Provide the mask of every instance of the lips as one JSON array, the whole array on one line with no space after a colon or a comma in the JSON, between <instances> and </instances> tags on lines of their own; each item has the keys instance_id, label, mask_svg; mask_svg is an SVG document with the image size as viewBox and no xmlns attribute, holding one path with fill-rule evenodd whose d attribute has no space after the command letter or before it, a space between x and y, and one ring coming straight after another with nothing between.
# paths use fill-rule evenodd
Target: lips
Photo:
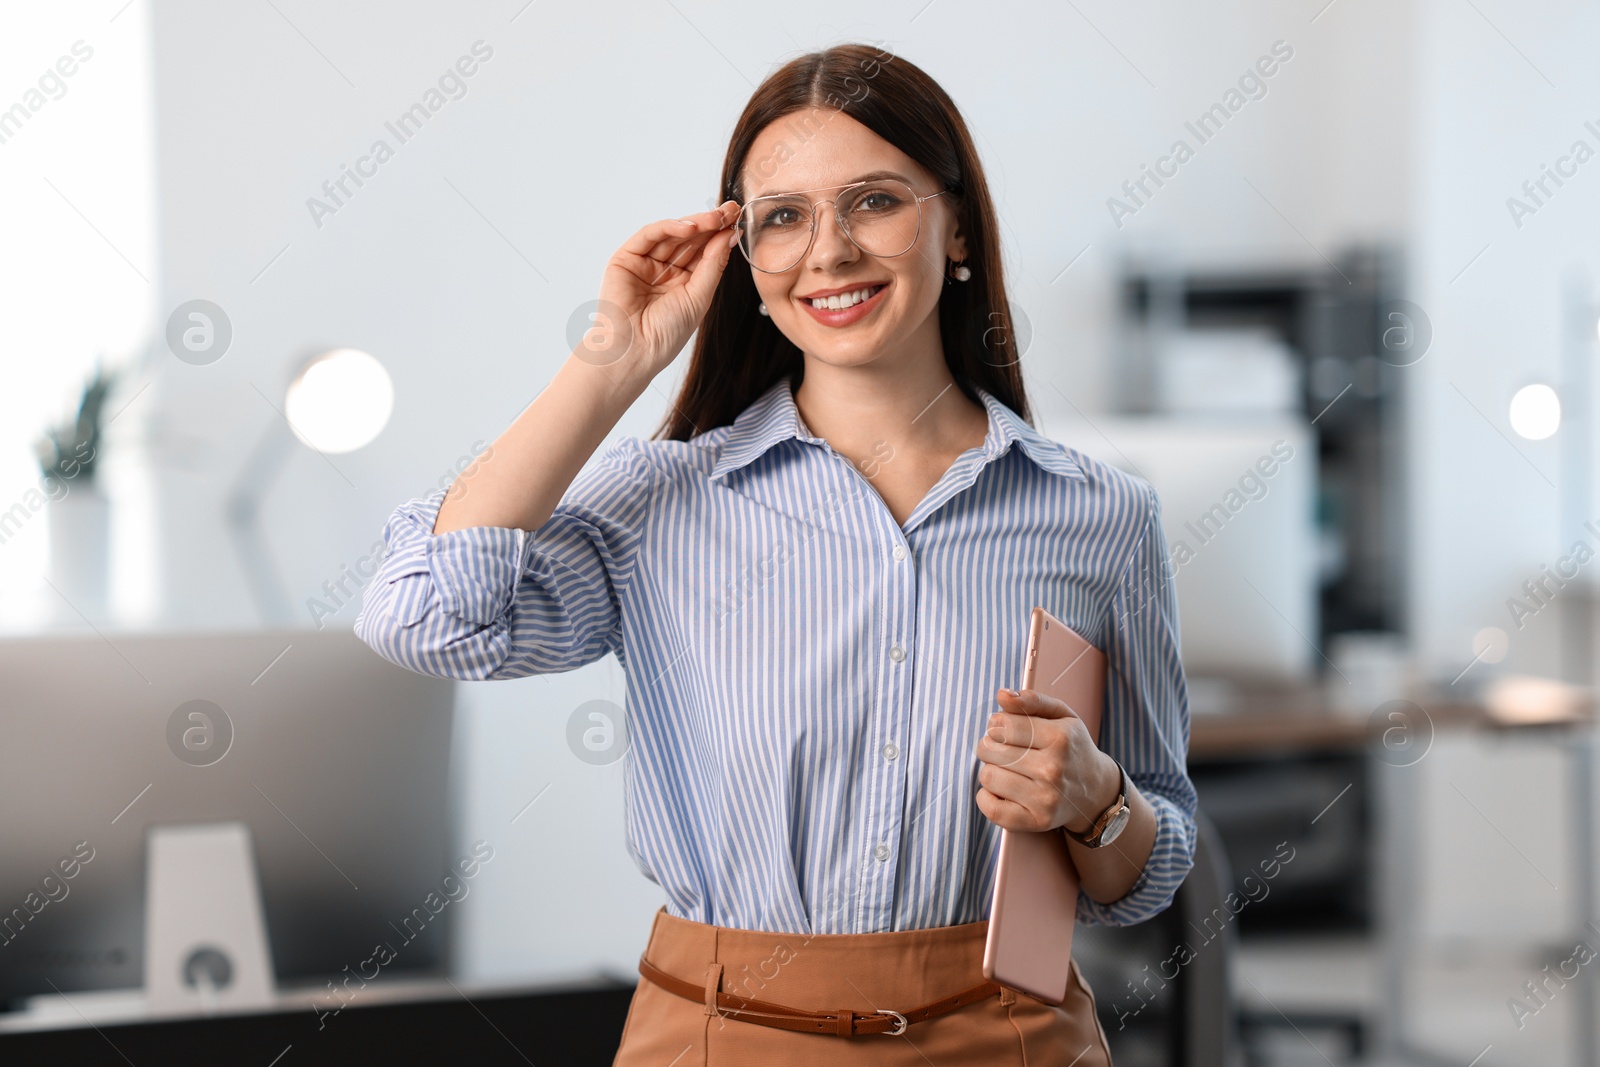
<instances>
[{"instance_id":1,"label":"lips","mask_svg":"<svg viewBox=\"0 0 1600 1067\"><path fill-rule=\"evenodd\" d=\"M797 298L797 303L818 323L831 327L844 327L860 321L882 304L889 285L886 283L837 291L824 297L813 294L810 298ZM843 305L835 307L826 306L818 307L817 303ZM863 300L862 293L868 294Z\"/></svg>"},{"instance_id":2,"label":"lips","mask_svg":"<svg viewBox=\"0 0 1600 1067\"><path fill-rule=\"evenodd\" d=\"M819 309L838 310L850 307L869 298L887 283L869 283L864 285L848 288L821 291L799 299L810 303Z\"/></svg>"}]
</instances>

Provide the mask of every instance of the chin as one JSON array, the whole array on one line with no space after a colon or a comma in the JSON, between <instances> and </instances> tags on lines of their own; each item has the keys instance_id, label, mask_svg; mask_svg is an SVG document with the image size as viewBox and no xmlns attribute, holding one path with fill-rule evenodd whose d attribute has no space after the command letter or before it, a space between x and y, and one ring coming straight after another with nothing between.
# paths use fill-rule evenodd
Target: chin
<instances>
[{"instance_id":1,"label":"chin","mask_svg":"<svg viewBox=\"0 0 1600 1067\"><path fill-rule=\"evenodd\" d=\"M864 353L854 352L847 354L824 352L806 352L808 357L831 367L840 368L849 368L865 366L875 362L879 354L875 351Z\"/></svg>"},{"instance_id":2,"label":"chin","mask_svg":"<svg viewBox=\"0 0 1600 1067\"><path fill-rule=\"evenodd\" d=\"M808 355L830 365L837 366L854 366L870 363L880 356L884 349L883 339L875 330L871 335L851 338L826 335L817 337L815 332L810 332L799 347Z\"/></svg>"}]
</instances>

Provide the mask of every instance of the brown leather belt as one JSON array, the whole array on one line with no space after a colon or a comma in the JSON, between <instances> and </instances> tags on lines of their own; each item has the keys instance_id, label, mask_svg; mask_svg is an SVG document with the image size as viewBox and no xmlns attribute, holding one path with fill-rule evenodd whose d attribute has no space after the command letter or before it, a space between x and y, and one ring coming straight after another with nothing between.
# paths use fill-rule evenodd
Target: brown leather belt
<instances>
[{"instance_id":1,"label":"brown leather belt","mask_svg":"<svg viewBox=\"0 0 1600 1067\"><path fill-rule=\"evenodd\" d=\"M849 1037L861 1034L903 1034L909 1025L943 1015L996 994L1002 988L994 981L986 981L965 991L906 1012L883 1009L860 1013L847 1009L818 1012L806 1011L717 990L715 1000L718 1014L738 1020L781 1029ZM641 957L639 968L641 975L670 992L694 1002L706 1003L710 983L696 984L668 974Z\"/></svg>"}]
</instances>

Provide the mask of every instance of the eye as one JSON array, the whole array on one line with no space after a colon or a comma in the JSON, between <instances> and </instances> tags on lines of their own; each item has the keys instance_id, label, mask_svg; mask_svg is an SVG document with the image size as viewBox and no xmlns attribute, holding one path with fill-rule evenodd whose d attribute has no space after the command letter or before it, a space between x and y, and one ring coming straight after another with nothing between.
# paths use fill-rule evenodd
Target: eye
<instances>
[{"instance_id":1,"label":"eye","mask_svg":"<svg viewBox=\"0 0 1600 1067\"><path fill-rule=\"evenodd\" d=\"M759 224L762 228L783 228L795 226L805 221L803 214L795 205L777 205L763 212L760 217Z\"/></svg>"},{"instance_id":2,"label":"eye","mask_svg":"<svg viewBox=\"0 0 1600 1067\"><path fill-rule=\"evenodd\" d=\"M864 192L854 204L854 211L870 214L881 213L891 210L900 204L901 200L888 190L877 189Z\"/></svg>"}]
</instances>

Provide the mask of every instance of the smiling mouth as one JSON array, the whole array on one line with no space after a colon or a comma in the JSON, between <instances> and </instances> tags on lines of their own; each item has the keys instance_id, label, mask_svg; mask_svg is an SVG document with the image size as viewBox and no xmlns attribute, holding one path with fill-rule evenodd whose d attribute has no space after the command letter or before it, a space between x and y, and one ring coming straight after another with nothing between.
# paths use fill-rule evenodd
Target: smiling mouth
<instances>
[{"instance_id":1,"label":"smiling mouth","mask_svg":"<svg viewBox=\"0 0 1600 1067\"><path fill-rule=\"evenodd\" d=\"M802 300L817 310L843 310L869 299L883 289L885 285L879 284L832 296Z\"/></svg>"}]
</instances>

